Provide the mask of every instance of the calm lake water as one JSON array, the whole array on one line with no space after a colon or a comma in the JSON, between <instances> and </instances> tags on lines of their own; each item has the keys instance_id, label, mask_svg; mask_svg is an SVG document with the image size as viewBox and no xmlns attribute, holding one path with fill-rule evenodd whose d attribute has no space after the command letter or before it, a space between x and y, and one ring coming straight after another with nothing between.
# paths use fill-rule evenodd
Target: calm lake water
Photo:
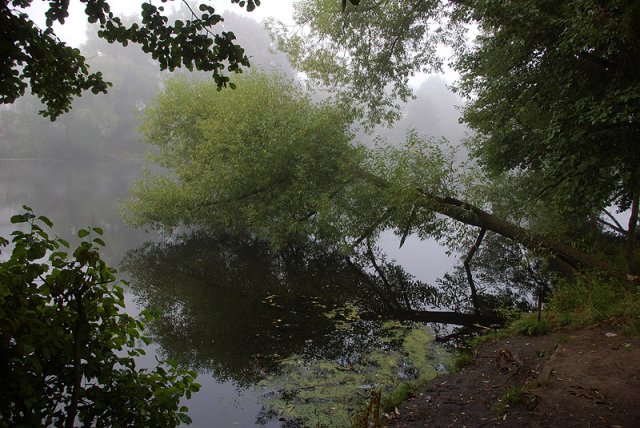
<instances>
[{"instance_id":1,"label":"calm lake water","mask_svg":"<svg viewBox=\"0 0 640 428\"><path fill-rule=\"evenodd\" d=\"M389 388L394 382L434 376L447 362L446 354L432 342L432 331L426 326L357 319L355 306L374 314L390 302L372 292L370 279L338 256L315 244L278 254L249 236L209 235L195 233L164 237L127 227L120 218L120 202L126 198L129 185L140 175L144 162L113 160L90 161L22 160L0 160L0 236L7 237L13 228L8 219L26 204L53 221L56 233L67 240L81 227L98 226L104 228L107 245L103 257L119 269L120 277L132 283L127 291L128 311L135 313L142 307L160 308L164 317L149 328L155 340L142 364L154 365L156 356L169 357L198 370L201 389L188 403L194 427L227 426L292 426L301 425L348 426L352 412L365 404L373 389ZM387 254L420 280L428 283L451 267L451 261L436 244L410 240L398 251L396 238L386 233L378 243ZM420 283L409 286L408 299L420 299Z\"/></svg>"}]
</instances>

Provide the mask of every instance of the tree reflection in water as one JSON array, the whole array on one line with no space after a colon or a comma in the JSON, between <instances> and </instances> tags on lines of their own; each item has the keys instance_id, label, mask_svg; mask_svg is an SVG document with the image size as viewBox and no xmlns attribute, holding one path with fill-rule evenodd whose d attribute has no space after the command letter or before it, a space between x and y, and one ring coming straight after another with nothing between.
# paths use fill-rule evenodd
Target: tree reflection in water
<instances>
[{"instance_id":1,"label":"tree reflection in water","mask_svg":"<svg viewBox=\"0 0 640 428\"><path fill-rule=\"evenodd\" d=\"M168 356L199 370L209 372L221 380L232 380L240 386L252 385L279 366L279 362L292 355L317 358L350 360L366 349L379 346L379 336L371 332L380 323L376 321L355 321L354 307L368 313L383 313L390 307L399 307L404 304L406 294L416 301L431 290L426 285L414 280L397 268L393 271L409 292L401 296L372 290L380 287L377 278L336 252L310 242L278 252L273 251L268 244L248 236L195 234L179 238L175 243L150 243L127 254L122 268L131 274L131 289L141 306L160 309L162 317L150 327L156 340ZM338 328L339 324L351 320L353 329Z\"/></svg>"},{"instance_id":2,"label":"tree reflection in water","mask_svg":"<svg viewBox=\"0 0 640 428\"><path fill-rule=\"evenodd\" d=\"M169 243L149 243L127 254L123 267L131 275L131 290L142 307L159 309L163 316L149 327L163 354L202 372L210 373L220 381L230 381L242 388L258 386L267 391L264 412L260 415L259 422L282 414L288 398L296 403L296 414L289 415L290 420L310 415L302 410L310 405L316 410L323 404L334 410L331 394L343 401L351 394L357 402L344 408L353 411L369 393L367 388L384 386L377 381L383 378L390 382L434 375L442 355L434 343L431 330L423 326L414 327L407 319L420 313L427 322L433 313L415 310L442 302L442 293L430 286L415 280L400 267L376 255L372 260L370 247L362 254L348 259L341 253L316 242L292 245L281 251L275 251L266 243L247 235L192 233ZM435 320L442 319L442 313L451 318L458 314L437 312ZM471 314L465 316L459 324L475 320ZM305 388L317 395L315 399L301 392ZM322 372L335 381L321 382ZM394 318L406 320L392 324L384 322ZM351 389L342 388L347 383Z\"/></svg>"}]
</instances>

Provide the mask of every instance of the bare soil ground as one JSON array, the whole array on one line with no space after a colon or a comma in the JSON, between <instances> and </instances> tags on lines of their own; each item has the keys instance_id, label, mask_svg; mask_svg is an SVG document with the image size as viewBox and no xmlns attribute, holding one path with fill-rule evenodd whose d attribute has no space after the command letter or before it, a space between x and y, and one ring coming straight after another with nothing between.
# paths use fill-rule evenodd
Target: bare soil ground
<instances>
[{"instance_id":1,"label":"bare soil ground","mask_svg":"<svg viewBox=\"0 0 640 428\"><path fill-rule=\"evenodd\" d=\"M486 342L476 349L474 363L457 373L438 377L398 409L399 414L387 423L393 427L468 427L491 426L518 427L640 427L640 337L624 336L614 328L594 327L577 330L556 331L542 337L528 337L520 336ZM507 406L507 390L516 402Z\"/></svg>"}]
</instances>

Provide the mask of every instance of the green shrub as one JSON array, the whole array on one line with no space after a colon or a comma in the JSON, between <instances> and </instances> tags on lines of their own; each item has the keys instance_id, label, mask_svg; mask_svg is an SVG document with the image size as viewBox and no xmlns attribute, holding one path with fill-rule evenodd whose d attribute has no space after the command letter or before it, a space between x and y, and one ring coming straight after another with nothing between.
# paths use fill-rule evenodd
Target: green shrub
<instances>
[{"instance_id":1,"label":"green shrub","mask_svg":"<svg viewBox=\"0 0 640 428\"><path fill-rule=\"evenodd\" d=\"M78 238L85 238L70 255L68 242L60 238L51 238L46 229L53 226L45 216L35 216L30 208L24 206L26 213L11 217L12 223L22 223L27 231L17 230L12 233L12 253L7 260L0 262L0 427L17 426L73 426L79 423L84 426L173 426L190 421L186 407L180 405L181 398L198 390L194 372L182 370L172 363L150 371L136 368L134 358L143 354L143 350L136 347L139 339L149 344L150 339L142 334L143 323L121 311L124 306L122 282L116 280L114 271L101 259L98 247L103 246L100 228L80 229ZM7 239L0 237L0 248L10 245Z\"/></svg>"}]
</instances>

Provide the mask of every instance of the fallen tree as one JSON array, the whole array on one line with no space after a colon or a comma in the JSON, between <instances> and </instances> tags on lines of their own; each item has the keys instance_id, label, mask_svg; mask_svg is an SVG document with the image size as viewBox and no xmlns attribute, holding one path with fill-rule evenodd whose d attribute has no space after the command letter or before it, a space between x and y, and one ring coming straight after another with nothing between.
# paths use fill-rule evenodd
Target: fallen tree
<instances>
[{"instance_id":1,"label":"fallen tree","mask_svg":"<svg viewBox=\"0 0 640 428\"><path fill-rule=\"evenodd\" d=\"M640 276L619 270L604 260L564 243L527 229L502 219L467 202L451 197L441 197L433 194L423 189L415 189L417 204L445 216L470 226L475 226L483 230L488 230L511 239L532 251L546 254L556 259L567 274L575 269L587 268L596 269L617 278L623 279L630 282L640 282ZM382 189L387 189L390 185L387 181L364 170L358 169L354 171L354 175L372 183Z\"/></svg>"}]
</instances>

